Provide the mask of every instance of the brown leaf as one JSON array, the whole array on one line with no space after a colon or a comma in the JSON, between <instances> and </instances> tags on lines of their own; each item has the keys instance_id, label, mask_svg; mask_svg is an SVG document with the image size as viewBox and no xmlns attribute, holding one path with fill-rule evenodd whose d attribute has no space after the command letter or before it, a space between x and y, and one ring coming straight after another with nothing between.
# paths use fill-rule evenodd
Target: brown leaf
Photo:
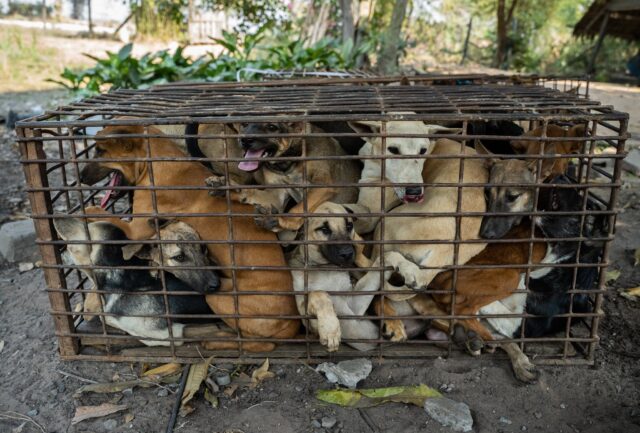
<instances>
[{"instance_id":1,"label":"brown leaf","mask_svg":"<svg viewBox=\"0 0 640 433\"><path fill-rule=\"evenodd\" d=\"M275 373L268 371L269 367L269 362L268 357L261 366L252 373L251 379L251 383L250 388L254 388L260 383L265 380L270 378L275 377Z\"/></svg>"},{"instance_id":2,"label":"brown leaf","mask_svg":"<svg viewBox=\"0 0 640 433\"><path fill-rule=\"evenodd\" d=\"M632 288L628 289L627 289L621 292L620 291L620 295L626 299L633 301L637 301L640 297L640 286Z\"/></svg>"},{"instance_id":3,"label":"brown leaf","mask_svg":"<svg viewBox=\"0 0 640 433\"><path fill-rule=\"evenodd\" d=\"M208 388L205 388L204 396L205 400L209 402L213 408L218 408L219 402L217 396L210 392Z\"/></svg>"},{"instance_id":4,"label":"brown leaf","mask_svg":"<svg viewBox=\"0 0 640 433\"><path fill-rule=\"evenodd\" d=\"M135 417L136 416L132 413L126 413L124 417L124 422L127 424L131 422Z\"/></svg>"},{"instance_id":5,"label":"brown leaf","mask_svg":"<svg viewBox=\"0 0 640 433\"><path fill-rule=\"evenodd\" d=\"M203 362L197 364L193 364L190 366L184 391L181 398L181 407L180 412L181 416L185 416L195 410L190 406L188 404L200 388L201 384L207 376L210 363L211 364L212 356Z\"/></svg>"},{"instance_id":6,"label":"brown leaf","mask_svg":"<svg viewBox=\"0 0 640 433\"><path fill-rule=\"evenodd\" d=\"M125 405L115 405L108 403L104 403L98 406L81 406L77 407L74 417L71 422L72 425L76 424L84 420L88 419L101 417L106 416L129 408Z\"/></svg>"},{"instance_id":7,"label":"brown leaf","mask_svg":"<svg viewBox=\"0 0 640 433\"><path fill-rule=\"evenodd\" d=\"M235 392L238 388L238 385L236 384L232 384L228 386L223 392L227 397L231 398Z\"/></svg>"},{"instance_id":8,"label":"brown leaf","mask_svg":"<svg viewBox=\"0 0 640 433\"><path fill-rule=\"evenodd\" d=\"M178 363L168 363L147 371L141 376L151 380L157 380L163 377L168 376L174 375L181 371L182 366Z\"/></svg>"},{"instance_id":9,"label":"brown leaf","mask_svg":"<svg viewBox=\"0 0 640 433\"><path fill-rule=\"evenodd\" d=\"M640 263L640 248L639 248L635 250L634 255L634 267L639 265Z\"/></svg>"}]
</instances>

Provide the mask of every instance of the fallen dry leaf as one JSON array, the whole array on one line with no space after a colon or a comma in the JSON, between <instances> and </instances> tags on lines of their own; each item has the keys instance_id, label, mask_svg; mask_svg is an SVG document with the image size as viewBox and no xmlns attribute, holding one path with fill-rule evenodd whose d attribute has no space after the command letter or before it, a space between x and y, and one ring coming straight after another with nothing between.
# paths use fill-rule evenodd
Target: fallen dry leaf
<instances>
[{"instance_id":1,"label":"fallen dry leaf","mask_svg":"<svg viewBox=\"0 0 640 433\"><path fill-rule=\"evenodd\" d=\"M124 417L124 421L126 424L132 422L135 417L135 415L131 413L126 413Z\"/></svg>"},{"instance_id":2,"label":"fallen dry leaf","mask_svg":"<svg viewBox=\"0 0 640 433\"><path fill-rule=\"evenodd\" d=\"M637 301L640 297L640 286L632 288L620 292L620 295L625 298L632 301Z\"/></svg>"},{"instance_id":3,"label":"fallen dry leaf","mask_svg":"<svg viewBox=\"0 0 640 433\"><path fill-rule=\"evenodd\" d=\"M228 386L223 392L227 397L231 398L235 392L238 388L238 385L236 384L232 384Z\"/></svg>"},{"instance_id":4,"label":"fallen dry leaf","mask_svg":"<svg viewBox=\"0 0 640 433\"><path fill-rule=\"evenodd\" d=\"M0 354L3 351L5 343L4 340L0 340Z\"/></svg>"},{"instance_id":5,"label":"fallen dry leaf","mask_svg":"<svg viewBox=\"0 0 640 433\"><path fill-rule=\"evenodd\" d=\"M208 388L205 388L204 396L205 400L209 402L213 408L217 408L219 404L218 398L214 394L210 392Z\"/></svg>"},{"instance_id":6,"label":"fallen dry leaf","mask_svg":"<svg viewBox=\"0 0 640 433\"><path fill-rule=\"evenodd\" d=\"M619 278L621 274L620 270L613 269L608 271L605 274L605 282L614 282Z\"/></svg>"},{"instance_id":7,"label":"fallen dry leaf","mask_svg":"<svg viewBox=\"0 0 640 433\"><path fill-rule=\"evenodd\" d=\"M634 257L634 266L638 266L640 263L640 248L639 248L635 250Z\"/></svg>"},{"instance_id":8,"label":"fallen dry leaf","mask_svg":"<svg viewBox=\"0 0 640 433\"><path fill-rule=\"evenodd\" d=\"M422 407L426 398L432 398L441 397L440 392L423 384L416 386L404 386L369 389L344 389L320 390L316 392L316 398L322 401L329 403L347 407L372 407L383 403L392 402L399 402L411 404Z\"/></svg>"},{"instance_id":9,"label":"fallen dry leaf","mask_svg":"<svg viewBox=\"0 0 640 433\"><path fill-rule=\"evenodd\" d=\"M137 386L142 387L150 387L155 385L149 382L145 382L140 380L129 380L131 381L99 383L84 385L77 389L75 393L74 392L74 397L78 397L82 394L87 392L102 393L110 393L121 392L126 389L133 388Z\"/></svg>"},{"instance_id":10,"label":"fallen dry leaf","mask_svg":"<svg viewBox=\"0 0 640 433\"><path fill-rule=\"evenodd\" d=\"M275 377L275 373L268 371L269 367L269 362L268 357L261 366L252 373L250 388L254 388L260 383L265 380L270 378Z\"/></svg>"},{"instance_id":11,"label":"fallen dry leaf","mask_svg":"<svg viewBox=\"0 0 640 433\"><path fill-rule=\"evenodd\" d=\"M200 388L201 385L207 376L210 363L211 364L212 356L203 362L197 364L193 364L190 366L184 391L181 398L181 402L180 415L184 417L194 410L188 403L194 396Z\"/></svg>"},{"instance_id":12,"label":"fallen dry leaf","mask_svg":"<svg viewBox=\"0 0 640 433\"><path fill-rule=\"evenodd\" d=\"M177 363L168 363L144 372L142 376L147 378L151 380L157 380L161 378L166 376L170 376L179 373L181 370L181 364Z\"/></svg>"},{"instance_id":13,"label":"fallen dry leaf","mask_svg":"<svg viewBox=\"0 0 640 433\"><path fill-rule=\"evenodd\" d=\"M129 408L125 405L115 405L108 403L104 403L98 406L81 406L77 407L74 417L71 422L72 425L76 424L84 420L88 419L101 417L106 416Z\"/></svg>"}]
</instances>

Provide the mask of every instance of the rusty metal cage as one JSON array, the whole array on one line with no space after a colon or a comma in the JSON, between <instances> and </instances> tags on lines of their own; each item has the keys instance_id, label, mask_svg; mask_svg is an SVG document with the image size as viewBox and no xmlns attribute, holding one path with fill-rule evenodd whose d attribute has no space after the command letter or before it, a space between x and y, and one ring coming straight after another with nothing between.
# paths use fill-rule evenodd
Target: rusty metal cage
<instances>
[{"instance_id":1,"label":"rusty metal cage","mask_svg":"<svg viewBox=\"0 0 640 433\"><path fill-rule=\"evenodd\" d=\"M287 82L234 85L192 84L159 86L148 90L119 90L70 104L18 124L17 131L32 209L61 357L66 360L193 362L212 354L216 361L254 362L267 356L275 362L310 362L356 355L384 358L414 358L460 354L459 346L452 341L428 340L423 334L403 342L391 342L383 333L389 314L384 307L361 315L337 314L340 319L353 324L365 320L375 324L377 335L372 340L344 339L337 352L327 352L315 334L305 326L283 338L274 334L251 335L238 331L242 320L278 320L294 323L316 317L296 311L283 314L269 311L270 297L291 302L298 293L309 310L309 273L315 271L308 249L337 242L310 239L311 217L330 217L332 213L313 213L315 190L371 187L379 190L380 207L348 214L356 218L379 217L378 236L365 235L351 244L387 250L395 245L449 245L452 259L436 270L452 272L452 287L441 290L418 286L420 296L449 295L449 305L439 314L397 313L391 319L416 320L423 324L445 323L453 335L453 323L477 319L514 318L523 322L518 332L498 343L516 343L539 364L592 364L597 343L609 246L613 238L622 160L625 154L628 115L572 92L564 92L538 83L505 85L497 84L382 86L367 79L354 79L340 84ZM507 295L529 293L532 274L541 269L567 269L571 274L569 286L564 288L572 306L575 296L586 296L589 311L578 312L571 306L557 317L566 318L562 331L535 337L524 336L525 323L537 316L525 312L470 315L456 313L457 282L468 269L517 269L525 287L511 287ZM163 313L157 315L168 329L168 338L133 336L107 325L105 319L115 315L104 311L113 293L95 281L95 271L113 268L95 263L93 255L99 246L118 246L140 244L158 250L159 258L117 269L146 272L158 281L160 289L141 292L128 287L121 294L162 297ZM386 172L389 160L408 162L457 161L454 182L419 182L424 191L447 191L455 196L453 210L408 210L402 218L450 218L456 228L441 238L388 239L390 215L384 187L408 188L416 184L389 182ZM472 189L486 204L482 189L505 188L504 183L464 182L465 167L498 158L504 161L529 161L535 178L510 184L533 193L533 208L519 211L465 211L461 197ZM233 168L246 159L232 156L241 139L300 141L301 154L262 155L264 162L300 167L300 177L285 183L230 185ZM264 229L256 239L246 238L255 226L247 227L247 217L265 218L264 210L232 203L233 191L281 191L287 188L300 192L300 229L295 237L279 239ZM210 307L224 297L232 309L192 315L171 313L168 298L202 298L202 291L171 292L167 288L171 272L181 269L191 272L214 271L231 285L207 295ZM537 231L536 225L550 210L539 210L539 196L551 188L576 190L581 200L575 209L554 212L559 216L577 217L578 234L553 238ZM379 140L384 150L389 142L399 139L435 143L447 138L461 146L455 154L359 154L349 140ZM105 209L124 225L149 219L149 233L135 240L99 238L90 230L91 218L104 218L86 211L106 195ZM332 165L348 161L379 161L379 179L362 183L312 180L318 163ZM466 219L518 216L529 229L525 238L483 239L465 234ZM468 264L459 257L465 245L507 245L525 242L529 251L523 263ZM325 266L322 271L375 273L379 288L366 293L384 301L391 295L416 295L406 280L394 294L382 289L397 269L386 262L386 252L369 268ZM163 257L166 245L204 245L223 254L205 265L168 265ZM82 172L93 163L103 164L113 183L115 167L133 166L146 182L121 172L127 183L82 184ZM206 163L215 163L224 177L214 209L204 209L192 198L211 190L200 174ZM533 258L535 244L571 243L577 254L569 263L544 262ZM528 154L470 154L465 150L491 140L522 141ZM564 156L575 182L565 186L545 183L541 175L544 162L560 160ZM201 228L198 238L168 240L160 237L164 219L177 219ZM472 131L471 123L509 121L540 134L528 136ZM221 142L218 155L162 154L163 145L186 148L192 140ZM263 291L272 275L302 271L304 289L300 293L285 287ZM84 240L62 240L54 226L54 219L82 221ZM393 132L391 123L413 121L453 128L444 132ZM339 141L346 154L313 156L314 139ZM303 264L291 266L276 255L284 248L302 248ZM365 132L327 126L347 122L378 122L380 128ZM584 125L585 136L554 137L551 128ZM278 125L299 125L293 130L267 129L259 133L242 132L245 124ZM62 260L70 248L89 245L83 256L89 261L82 264ZM583 262L579 251L596 242L601 247L595 261ZM577 284L580 268L595 271L595 282L583 288ZM128 153L134 145L140 152L115 157L97 146L106 142ZM202 319L213 324L187 325L178 337L171 326L187 319ZM571 154L544 151L560 141L578 146ZM83 309L89 294L98 294L100 308L88 314ZM373 349L362 353L343 343L372 343ZM270 218L293 217L283 209L267 210ZM332 296L364 296L350 289L333 291ZM176 170L184 175L174 184L162 183ZM593 232L594 218L602 222L601 230ZM148 207L136 212L136 199ZM163 344L156 347L141 344L141 340ZM420 269L434 270L421 262ZM149 314L130 314L145 319ZM109 200L112 190L119 197ZM203 341L217 349L204 348ZM216 229L217 237L206 234Z\"/></svg>"}]
</instances>

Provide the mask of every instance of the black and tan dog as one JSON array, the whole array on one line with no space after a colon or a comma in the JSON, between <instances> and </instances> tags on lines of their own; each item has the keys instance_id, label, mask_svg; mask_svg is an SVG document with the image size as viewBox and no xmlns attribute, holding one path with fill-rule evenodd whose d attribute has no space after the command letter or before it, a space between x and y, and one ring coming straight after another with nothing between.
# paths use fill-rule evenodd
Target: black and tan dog
<instances>
[{"instance_id":1,"label":"black and tan dog","mask_svg":"<svg viewBox=\"0 0 640 433\"><path fill-rule=\"evenodd\" d=\"M80 219L55 219L54 225L60 237L67 241L81 241L86 243L68 244L67 249L73 264L83 266L95 266L96 268L82 270L98 290L104 291L104 310L96 294L92 292L85 302L85 308L90 312L105 311L105 323L138 338L147 346L169 346L169 336L180 339L184 336L185 324L189 320L173 318L170 332L168 320L161 316L166 312L164 297L159 294L143 295L144 292L163 291L162 280L150 269L126 269L122 267L144 267L150 262L135 255L143 250L154 250L147 244L96 244L91 241L129 241L122 229L107 221L90 222L86 227ZM175 268L176 273L168 271L165 275L169 313L175 315L206 315L212 313L203 296L171 295L176 292L189 292L196 291L205 294L214 293L220 286L220 280L214 272L205 269L189 270ZM164 244L162 249L171 255L165 261L170 267L184 265L210 266L207 256L201 249L193 254L186 254L182 245ZM180 232L188 235L195 234L194 230L183 223L177 221L171 232ZM177 340L175 345L181 345L183 341ZM87 301L94 305L88 306Z\"/></svg>"},{"instance_id":2,"label":"black and tan dog","mask_svg":"<svg viewBox=\"0 0 640 433\"><path fill-rule=\"evenodd\" d=\"M252 173L259 185L293 185L288 188L266 189L246 189L232 190L231 195L232 200L253 205L262 213L266 214L264 218L257 218L256 222L261 226L276 232L287 230L297 231L302 225L303 218L291 216L274 218L269 217L268 213L282 213L291 199L295 204L288 212L295 215L304 212L305 205L303 185L316 184L326 186L308 189L306 205L309 212L313 212L321 203L330 200L337 203L352 203L357 199L358 191L357 186L339 188L340 184L356 184L360 176L359 163L354 159L340 160L316 159L346 155L339 143L331 137L308 137L300 136L309 133L324 133L318 126L309 125L307 130L304 122L281 122L277 123L246 123L237 126L239 133L257 136L240 138L239 143L244 154L244 160L237 165L239 169ZM224 197L225 191L217 188L227 185L227 179L223 176L213 176L207 179L207 184L214 189L211 194ZM262 160L273 157L284 158L303 156L314 158L307 161L293 160ZM273 137L267 136L278 134L283 136ZM337 187L327 186L334 183Z\"/></svg>"}]
</instances>

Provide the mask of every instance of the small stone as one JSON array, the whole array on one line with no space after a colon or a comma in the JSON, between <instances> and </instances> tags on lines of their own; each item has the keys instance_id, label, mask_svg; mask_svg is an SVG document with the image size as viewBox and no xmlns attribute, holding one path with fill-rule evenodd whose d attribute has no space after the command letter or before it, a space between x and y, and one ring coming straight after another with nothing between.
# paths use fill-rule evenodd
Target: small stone
<instances>
[{"instance_id":1,"label":"small stone","mask_svg":"<svg viewBox=\"0 0 640 433\"><path fill-rule=\"evenodd\" d=\"M104 428L108 430L112 430L116 428L118 424L116 420L114 419L110 419L103 422L103 424Z\"/></svg>"},{"instance_id":2,"label":"small stone","mask_svg":"<svg viewBox=\"0 0 640 433\"><path fill-rule=\"evenodd\" d=\"M331 416L326 416L321 419L321 426L324 428L329 429L333 427L336 423L337 421L335 417Z\"/></svg>"},{"instance_id":3,"label":"small stone","mask_svg":"<svg viewBox=\"0 0 640 433\"><path fill-rule=\"evenodd\" d=\"M527 431L527 427L524 425L521 426L521 431Z\"/></svg>"},{"instance_id":4,"label":"small stone","mask_svg":"<svg viewBox=\"0 0 640 433\"><path fill-rule=\"evenodd\" d=\"M312 426L315 428L320 428L322 427L321 422L315 419L313 420L312 421Z\"/></svg>"},{"instance_id":5,"label":"small stone","mask_svg":"<svg viewBox=\"0 0 640 433\"><path fill-rule=\"evenodd\" d=\"M66 387L64 383L60 381L56 383L56 388L59 393L63 393L66 391Z\"/></svg>"},{"instance_id":6,"label":"small stone","mask_svg":"<svg viewBox=\"0 0 640 433\"><path fill-rule=\"evenodd\" d=\"M215 382L220 386L226 386L230 384L231 383L231 379L229 374L223 373L221 374L217 374L215 377Z\"/></svg>"},{"instance_id":7,"label":"small stone","mask_svg":"<svg viewBox=\"0 0 640 433\"><path fill-rule=\"evenodd\" d=\"M130 396L133 395L133 389L131 388L127 388L123 390L122 389L122 394L126 396Z\"/></svg>"},{"instance_id":8,"label":"small stone","mask_svg":"<svg viewBox=\"0 0 640 433\"><path fill-rule=\"evenodd\" d=\"M566 409L566 405L563 403L561 403L560 406L561 409Z\"/></svg>"},{"instance_id":9,"label":"small stone","mask_svg":"<svg viewBox=\"0 0 640 433\"><path fill-rule=\"evenodd\" d=\"M299 386L297 386L293 389L295 389L295 391L299 393L303 391L303 388Z\"/></svg>"},{"instance_id":10,"label":"small stone","mask_svg":"<svg viewBox=\"0 0 640 433\"><path fill-rule=\"evenodd\" d=\"M0 255L9 262L34 262L40 259L39 250L35 242L36 238L35 228L32 220L19 220L6 223L0 227Z\"/></svg>"},{"instance_id":11,"label":"small stone","mask_svg":"<svg viewBox=\"0 0 640 433\"><path fill-rule=\"evenodd\" d=\"M157 396L160 397L164 397L168 396L168 390L164 388L162 388L158 391Z\"/></svg>"},{"instance_id":12,"label":"small stone","mask_svg":"<svg viewBox=\"0 0 640 433\"><path fill-rule=\"evenodd\" d=\"M368 377L372 370L372 364L370 360L365 358L359 358L357 359L343 361L336 364L327 362L320 364L316 369L316 371L324 373L328 381L332 383L337 383L352 389L356 388L358 382Z\"/></svg>"},{"instance_id":13,"label":"small stone","mask_svg":"<svg viewBox=\"0 0 640 433\"><path fill-rule=\"evenodd\" d=\"M33 417L37 416L38 414L39 413L37 409L33 409L27 412L27 414L28 416Z\"/></svg>"},{"instance_id":14,"label":"small stone","mask_svg":"<svg viewBox=\"0 0 640 433\"><path fill-rule=\"evenodd\" d=\"M424 408L428 415L441 424L446 427L451 427L454 431L463 432L468 432L472 430L473 422L469 407L464 403L454 401L445 397L430 398L425 401Z\"/></svg>"},{"instance_id":15,"label":"small stone","mask_svg":"<svg viewBox=\"0 0 640 433\"><path fill-rule=\"evenodd\" d=\"M499 420L499 422L504 424L511 425L512 423L513 422L509 419L505 417L500 417Z\"/></svg>"},{"instance_id":16,"label":"small stone","mask_svg":"<svg viewBox=\"0 0 640 433\"><path fill-rule=\"evenodd\" d=\"M540 412L536 412L538 411L534 412L534 414L535 418L540 419L542 418L542 413Z\"/></svg>"},{"instance_id":17,"label":"small stone","mask_svg":"<svg viewBox=\"0 0 640 433\"><path fill-rule=\"evenodd\" d=\"M27 272L31 270L35 267L34 263L28 262L20 262L18 266L19 272L22 273Z\"/></svg>"}]
</instances>

